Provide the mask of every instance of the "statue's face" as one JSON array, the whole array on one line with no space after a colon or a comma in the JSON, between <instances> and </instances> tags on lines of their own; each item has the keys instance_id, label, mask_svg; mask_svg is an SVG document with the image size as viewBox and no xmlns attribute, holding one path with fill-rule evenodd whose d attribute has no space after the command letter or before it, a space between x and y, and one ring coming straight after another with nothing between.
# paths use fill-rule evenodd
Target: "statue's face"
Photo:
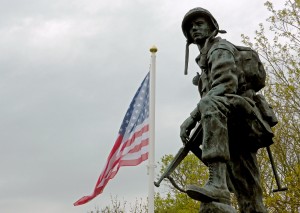
<instances>
[{"instance_id":1,"label":"statue's face","mask_svg":"<svg viewBox=\"0 0 300 213\"><path fill-rule=\"evenodd\" d=\"M212 32L210 22L208 22L206 18L203 17L200 17L193 19L191 22L189 30L190 35L194 42L195 43L199 43L203 42L210 36Z\"/></svg>"}]
</instances>

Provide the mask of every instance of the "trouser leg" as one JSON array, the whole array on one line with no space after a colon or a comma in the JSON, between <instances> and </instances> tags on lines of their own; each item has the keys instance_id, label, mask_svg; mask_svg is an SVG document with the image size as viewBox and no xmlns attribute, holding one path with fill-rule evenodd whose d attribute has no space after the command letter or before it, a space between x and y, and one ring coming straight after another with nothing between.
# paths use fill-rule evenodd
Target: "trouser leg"
<instances>
[{"instance_id":1,"label":"trouser leg","mask_svg":"<svg viewBox=\"0 0 300 213\"><path fill-rule=\"evenodd\" d=\"M229 177L233 186L233 190L237 198L239 207L241 213L266 213L267 211L263 203L263 197L260 179L259 169L257 161L255 152L247 152L245 151L237 154L235 149L235 153L231 153L231 157L229 162L227 162L227 168Z\"/></svg>"},{"instance_id":2,"label":"trouser leg","mask_svg":"<svg viewBox=\"0 0 300 213\"><path fill-rule=\"evenodd\" d=\"M214 96L212 97L204 97L200 102L198 106L199 110L201 114L201 122L203 130L202 151L203 151L202 156L202 160L205 162L217 161L221 161L225 162L230 159L228 139L227 118L230 111L229 106L227 103L227 98Z\"/></svg>"},{"instance_id":3,"label":"trouser leg","mask_svg":"<svg viewBox=\"0 0 300 213\"><path fill-rule=\"evenodd\" d=\"M205 162L214 162L218 161L225 162L229 160L230 158L228 140L227 119L225 115L220 112L215 112L213 113L207 113L203 115L201 121L203 130L202 151L202 160Z\"/></svg>"},{"instance_id":4,"label":"trouser leg","mask_svg":"<svg viewBox=\"0 0 300 213\"><path fill-rule=\"evenodd\" d=\"M227 118L224 112L228 111L222 103L218 100L212 97L201 100L199 107L201 111L201 122L203 130L202 153L202 161L208 165L209 169L209 179L203 188L195 185L191 185L187 186L187 193L191 198L205 202L209 202L214 201L221 202L226 204L230 204L230 194L227 186L226 179L226 162L230 159L229 152L228 139L227 122Z\"/></svg>"}]
</instances>

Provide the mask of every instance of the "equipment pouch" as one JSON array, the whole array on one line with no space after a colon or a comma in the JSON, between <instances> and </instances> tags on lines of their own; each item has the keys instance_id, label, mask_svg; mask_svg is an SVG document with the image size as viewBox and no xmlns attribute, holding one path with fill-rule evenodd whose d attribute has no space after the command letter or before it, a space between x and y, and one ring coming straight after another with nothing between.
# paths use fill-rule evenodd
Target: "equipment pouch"
<instances>
[{"instance_id":1,"label":"equipment pouch","mask_svg":"<svg viewBox=\"0 0 300 213\"><path fill-rule=\"evenodd\" d=\"M263 118L264 119L266 120L271 127L275 126L278 122L277 118L273 110L273 109L267 102L263 95L259 94L255 94L253 98L256 103L255 104L258 108L260 111Z\"/></svg>"}]
</instances>

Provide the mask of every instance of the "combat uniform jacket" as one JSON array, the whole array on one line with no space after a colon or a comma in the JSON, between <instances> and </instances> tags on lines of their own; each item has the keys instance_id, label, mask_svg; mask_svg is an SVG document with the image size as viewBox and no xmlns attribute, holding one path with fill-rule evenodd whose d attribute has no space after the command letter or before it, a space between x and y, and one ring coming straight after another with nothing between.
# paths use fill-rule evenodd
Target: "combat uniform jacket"
<instances>
[{"instance_id":1,"label":"combat uniform jacket","mask_svg":"<svg viewBox=\"0 0 300 213\"><path fill-rule=\"evenodd\" d=\"M236 112L246 111L243 115L247 114L246 121L250 130L247 138L252 141L252 148L256 149L267 146L273 143L272 139L273 135L270 125L264 117L266 113L270 113L269 110L261 109L263 107L257 105L262 103L256 103L259 97L253 89L244 87L246 83L241 71L239 70L237 65L239 58L239 52L234 45L227 41L218 37L211 40L200 52L202 53L195 59L202 71L198 85L198 89L202 99L214 97L226 97L226 99L220 99L220 105L222 109L223 105L231 111L238 111ZM274 114L272 110L271 114Z\"/></svg>"},{"instance_id":2,"label":"combat uniform jacket","mask_svg":"<svg viewBox=\"0 0 300 213\"><path fill-rule=\"evenodd\" d=\"M218 37L213 40L209 46L203 48L200 55L196 59L197 64L198 64L202 71L199 82L198 87L201 97L203 97L208 94L209 95L216 95L233 94L237 94L238 84L238 78L237 67L235 61L235 56L237 56L237 52L236 48L228 42Z\"/></svg>"}]
</instances>

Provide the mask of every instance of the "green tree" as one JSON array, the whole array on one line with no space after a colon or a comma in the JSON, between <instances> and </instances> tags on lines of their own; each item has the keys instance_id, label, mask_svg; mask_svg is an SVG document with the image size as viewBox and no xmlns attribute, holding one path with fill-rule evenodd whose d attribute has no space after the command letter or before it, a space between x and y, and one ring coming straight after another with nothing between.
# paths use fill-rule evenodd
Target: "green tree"
<instances>
[{"instance_id":1,"label":"green tree","mask_svg":"<svg viewBox=\"0 0 300 213\"><path fill-rule=\"evenodd\" d=\"M116 195L115 197L111 197L111 204L99 209L99 207L95 207L95 210L93 210L86 213L123 213L127 212L134 213L147 213L148 211L147 203L145 203L142 199L138 200L137 198L133 204L131 202L131 204L124 200L121 201ZM128 206L129 204L129 208Z\"/></svg>"},{"instance_id":2,"label":"green tree","mask_svg":"<svg viewBox=\"0 0 300 213\"><path fill-rule=\"evenodd\" d=\"M155 212L158 213L164 212L165 213L173 212L184 213L188 213L199 212L200 203L189 198L186 194L181 192L177 189L168 181L164 181L165 186L168 190L167 195L156 194L155 201ZM205 165L193 154L189 154L174 171L171 176L180 188L184 189L187 184L195 184L204 185L204 181L208 179L208 172ZM174 155L166 155L161 159L160 166L160 174L162 174L172 160Z\"/></svg>"},{"instance_id":3,"label":"green tree","mask_svg":"<svg viewBox=\"0 0 300 213\"><path fill-rule=\"evenodd\" d=\"M260 24L253 42L251 42L249 37L242 35L244 43L250 46L258 51L264 60L266 70L268 74L267 85L263 92L269 102L273 107L277 115L279 122L273 129L275 134L274 143L272 147L279 173L284 184L288 185L289 191L278 193L272 193L272 189L275 185L275 181L272 175L266 153L262 150L259 156L259 161L261 166L262 180L264 188L265 198L265 202L268 207L270 212L300 212L300 200L299 202L300 191L300 97L300 0L287 0L284 5L284 8L276 10L272 2L268 1L264 4L272 15L266 20L270 30L266 30L264 25Z\"/></svg>"},{"instance_id":4,"label":"green tree","mask_svg":"<svg viewBox=\"0 0 300 213\"><path fill-rule=\"evenodd\" d=\"M167 180L163 182L168 192L164 195L157 193L155 199L155 213L169 213L173 212L184 213L199 213L200 202L190 199L186 194L181 192L173 186L170 181ZM207 168L194 154L190 153L187 156L175 170L171 176L180 188L184 189L186 185L191 184L197 184L202 187L208 179L209 174ZM173 159L174 155L166 155L161 159L160 166L160 174L162 174ZM232 203L233 207L238 208L236 198L232 194Z\"/></svg>"}]
</instances>

